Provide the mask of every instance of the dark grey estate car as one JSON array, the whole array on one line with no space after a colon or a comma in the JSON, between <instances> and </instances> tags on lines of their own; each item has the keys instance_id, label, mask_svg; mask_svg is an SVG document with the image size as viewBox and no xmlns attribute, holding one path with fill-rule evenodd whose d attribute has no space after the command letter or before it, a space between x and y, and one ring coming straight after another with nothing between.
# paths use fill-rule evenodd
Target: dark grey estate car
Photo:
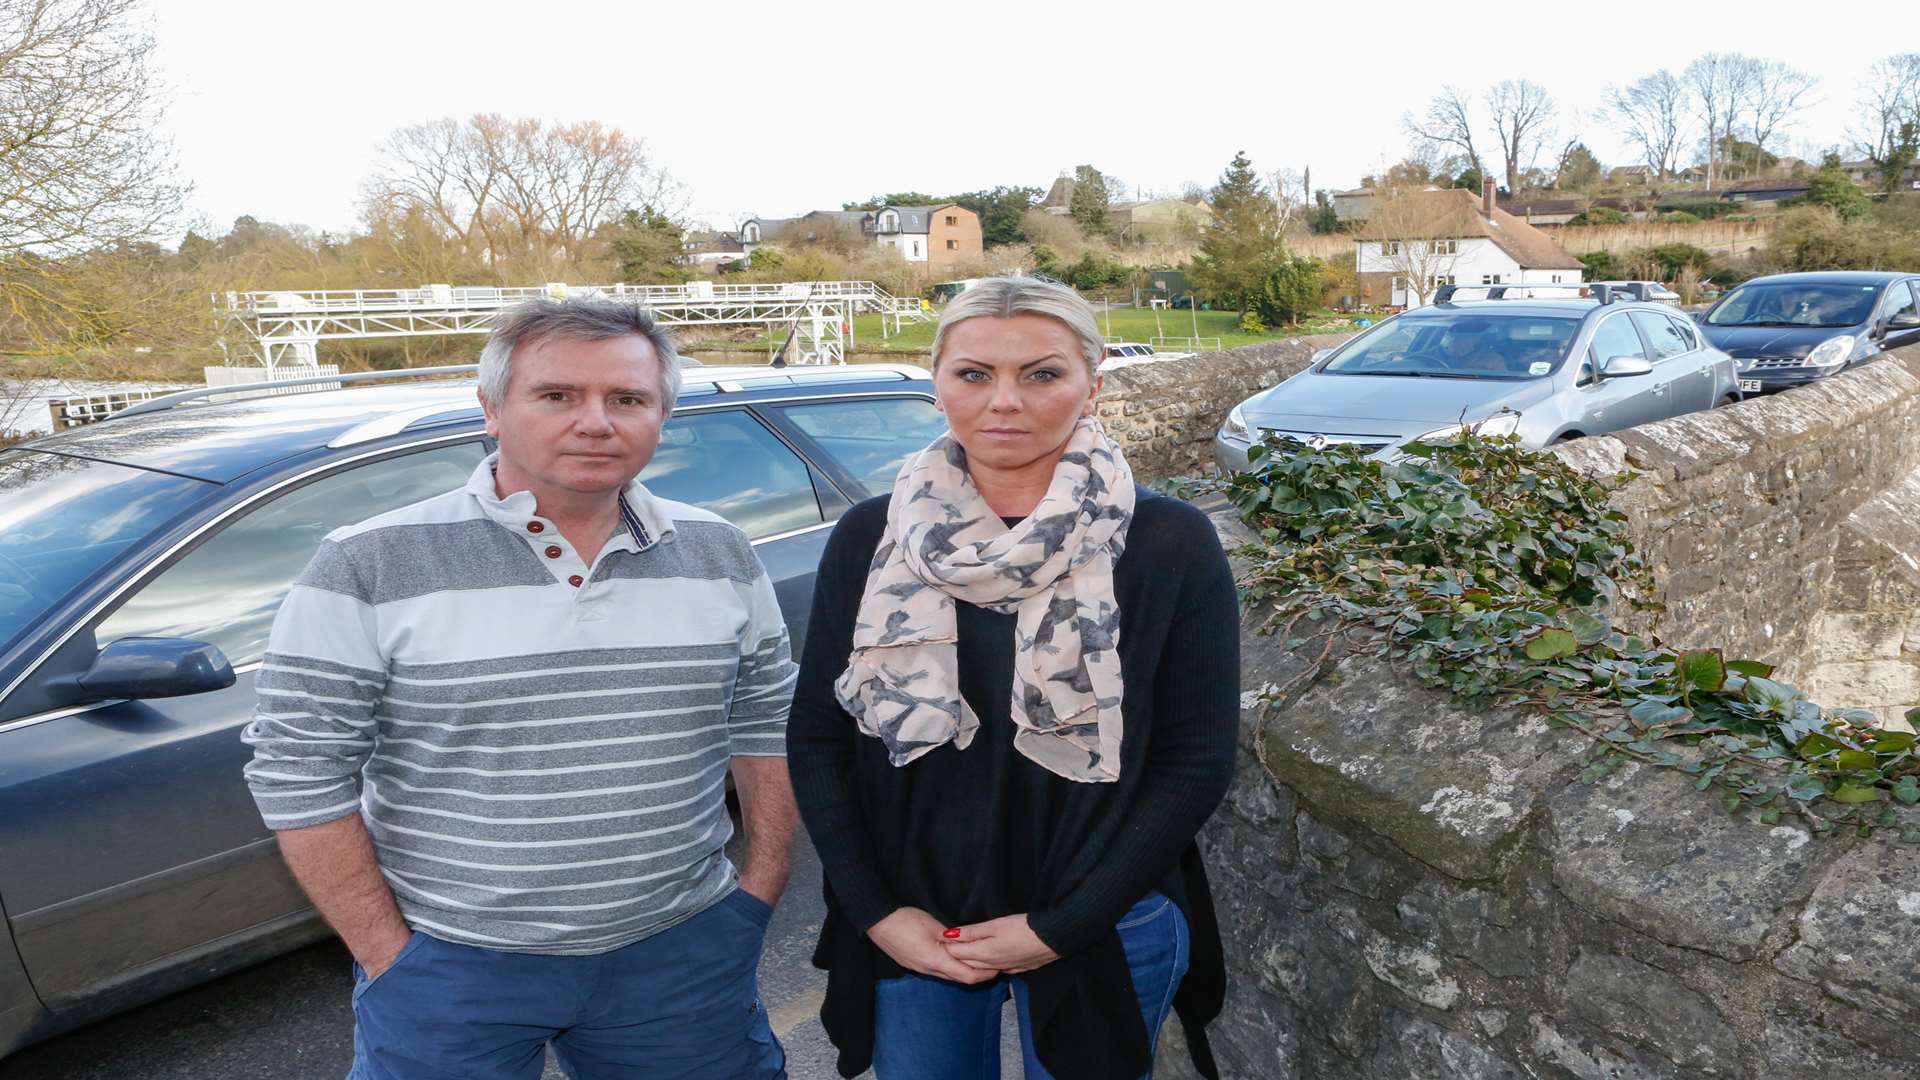
<instances>
[{"instance_id":1,"label":"dark grey estate car","mask_svg":"<svg viewBox=\"0 0 1920 1080\"><path fill-rule=\"evenodd\" d=\"M311 941L327 932L286 872L240 776L249 752L237 735L253 709L253 682L279 602L327 531L462 485L490 448L469 380L361 387L166 409L117 418L0 452L0 908L11 936L0 935L0 1052ZM820 552L832 522L855 501L888 490L903 458L945 430L927 374L917 368L868 365L830 368L693 368L644 481L655 493L717 511L747 531L772 577L798 651Z\"/></svg>"},{"instance_id":2,"label":"dark grey estate car","mask_svg":"<svg viewBox=\"0 0 1920 1080\"><path fill-rule=\"evenodd\" d=\"M1706 342L1691 322L1665 305L1617 300L1610 290L1593 285L1597 298L1546 298L1555 286L1486 289L1489 299L1456 300L1449 285L1433 305L1409 310L1316 357L1310 367L1235 406L1215 438L1216 462L1227 473L1249 469L1248 449L1262 432L1277 432L1308 443L1354 444L1385 455L1422 436L1439 437L1464 425L1478 425L1482 433L1515 436L1534 449L1565 439L1605 433L1740 400L1732 360Z\"/></svg>"}]
</instances>

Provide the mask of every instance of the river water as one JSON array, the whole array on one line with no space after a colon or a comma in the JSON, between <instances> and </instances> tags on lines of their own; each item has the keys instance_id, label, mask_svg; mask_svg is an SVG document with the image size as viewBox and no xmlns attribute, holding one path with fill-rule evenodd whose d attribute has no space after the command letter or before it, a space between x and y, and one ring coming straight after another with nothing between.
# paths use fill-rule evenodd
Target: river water
<instances>
[{"instance_id":1,"label":"river water","mask_svg":"<svg viewBox=\"0 0 1920 1080\"><path fill-rule=\"evenodd\" d=\"M169 390L186 388L184 384L168 383L47 379L23 380L0 378L0 433L41 434L53 430L49 401L55 399L130 390Z\"/></svg>"}]
</instances>

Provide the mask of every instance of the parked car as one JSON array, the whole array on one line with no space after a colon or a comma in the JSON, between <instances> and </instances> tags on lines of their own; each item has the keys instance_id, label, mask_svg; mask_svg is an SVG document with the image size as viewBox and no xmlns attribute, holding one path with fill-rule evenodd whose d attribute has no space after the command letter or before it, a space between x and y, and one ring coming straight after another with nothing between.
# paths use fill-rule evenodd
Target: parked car
<instances>
[{"instance_id":1,"label":"parked car","mask_svg":"<svg viewBox=\"0 0 1920 1080\"><path fill-rule=\"evenodd\" d=\"M1614 289L1624 291L1633 286L1640 286L1647 301L1675 307L1680 306L1681 295L1659 281L1605 281L1588 283L1589 287L1593 285L1606 285Z\"/></svg>"},{"instance_id":2,"label":"parked car","mask_svg":"<svg viewBox=\"0 0 1920 1080\"><path fill-rule=\"evenodd\" d=\"M1409 441L1477 425L1484 434L1516 435L1528 447L1608 432L1740 400L1732 359L1704 342L1691 321L1662 305L1620 299L1605 287L1591 287L1594 299L1542 299L1550 287L1490 288L1488 300L1457 302L1455 286L1442 286L1434 304L1391 317L1340 346L1316 354L1309 368L1235 406L1216 435L1215 454L1222 471L1246 471L1250 446L1264 431L1286 434L1310 444L1356 444L1385 456Z\"/></svg>"},{"instance_id":3,"label":"parked car","mask_svg":"<svg viewBox=\"0 0 1920 1080\"><path fill-rule=\"evenodd\" d=\"M1886 350L1920 342L1920 275L1889 272L1822 272L1773 275L1749 280L1732 289L1697 320L1710 343L1734 357L1745 393L1775 391L1825 378L1870 361Z\"/></svg>"},{"instance_id":4,"label":"parked car","mask_svg":"<svg viewBox=\"0 0 1920 1080\"><path fill-rule=\"evenodd\" d=\"M285 869L241 778L250 751L240 740L273 617L284 594L328 531L460 486L490 449L470 380L378 385L185 406L163 399L114 418L0 452L0 904L10 935L0 933L0 1052L320 938L326 931ZM925 371L890 364L823 368L690 367L678 407L642 480L657 494L717 511L746 531L772 577L798 653L817 564L831 524L855 501L888 491L903 459L945 430Z\"/></svg>"},{"instance_id":5,"label":"parked car","mask_svg":"<svg viewBox=\"0 0 1920 1080\"><path fill-rule=\"evenodd\" d=\"M1097 369L1102 372L1133 365L1189 358L1196 354L1189 352L1160 352L1152 345L1144 343L1110 341L1103 346L1103 358Z\"/></svg>"}]
</instances>

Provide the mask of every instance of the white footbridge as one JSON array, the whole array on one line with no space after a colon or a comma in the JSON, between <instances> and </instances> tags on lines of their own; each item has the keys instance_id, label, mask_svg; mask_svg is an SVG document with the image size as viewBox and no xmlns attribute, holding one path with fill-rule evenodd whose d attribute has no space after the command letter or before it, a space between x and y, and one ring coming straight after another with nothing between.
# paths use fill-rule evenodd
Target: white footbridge
<instances>
[{"instance_id":1,"label":"white footbridge","mask_svg":"<svg viewBox=\"0 0 1920 1080\"><path fill-rule=\"evenodd\" d=\"M523 287L429 285L410 289L228 292L213 297L218 316L237 326L260 362L270 371L286 366L315 366L320 341L488 333L498 313L527 299L595 296L642 305L662 326L762 325L777 339L793 338L788 360L794 363L841 363L853 339L853 315L865 312L879 313L883 332L899 332L902 322L927 320L933 316L918 298L892 296L871 281L829 281L763 284L722 284L698 281L682 285L548 285Z\"/></svg>"}]
</instances>

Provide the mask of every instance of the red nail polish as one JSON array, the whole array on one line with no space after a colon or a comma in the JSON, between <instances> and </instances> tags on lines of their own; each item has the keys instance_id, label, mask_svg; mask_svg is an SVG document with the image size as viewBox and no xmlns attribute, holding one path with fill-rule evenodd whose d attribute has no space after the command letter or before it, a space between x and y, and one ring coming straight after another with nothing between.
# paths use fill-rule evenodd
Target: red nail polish
<instances>
[{"instance_id":1,"label":"red nail polish","mask_svg":"<svg viewBox=\"0 0 1920 1080\"><path fill-rule=\"evenodd\" d=\"M950 928L943 931L943 937L950 939L957 939L961 933L960 929L956 928Z\"/></svg>"}]
</instances>

